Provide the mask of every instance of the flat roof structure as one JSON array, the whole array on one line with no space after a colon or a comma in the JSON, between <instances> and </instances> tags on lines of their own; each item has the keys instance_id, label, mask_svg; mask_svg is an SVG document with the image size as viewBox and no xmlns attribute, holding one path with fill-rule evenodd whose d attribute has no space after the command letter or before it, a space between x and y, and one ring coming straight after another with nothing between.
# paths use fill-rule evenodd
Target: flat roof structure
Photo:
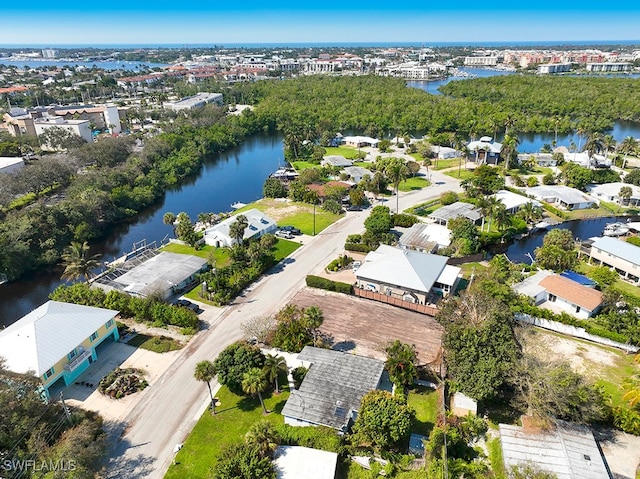
<instances>
[{"instance_id":1,"label":"flat roof structure","mask_svg":"<svg viewBox=\"0 0 640 479\"><path fill-rule=\"evenodd\" d=\"M16 171L24 166L24 161L22 157L0 157L0 173L7 173Z\"/></svg>"},{"instance_id":2,"label":"flat roof structure","mask_svg":"<svg viewBox=\"0 0 640 479\"><path fill-rule=\"evenodd\" d=\"M534 298L545 291L544 287L539 284L545 278L553 274L553 272L546 270L542 270L537 272L533 275L526 278L519 283L512 286L515 292L526 296Z\"/></svg>"},{"instance_id":3,"label":"flat roof structure","mask_svg":"<svg viewBox=\"0 0 640 479\"><path fill-rule=\"evenodd\" d=\"M411 249L423 250L427 252L431 250L429 246L434 244L441 247L449 246L451 242L451 232L446 226L437 224L416 223L403 233L398 243L401 247Z\"/></svg>"},{"instance_id":4,"label":"flat roof structure","mask_svg":"<svg viewBox=\"0 0 640 479\"><path fill-rule=\"evenodd\" d=\"M136 296L145 297L158 292L166 297L176 288L184 284L197 273L208 269L208 263L206 259L191 255L166 252L162 252L147 258L141 262L137 262L127 265L128 261L124 263L113 272L97 278L93 284L107 291L114 289L120 290Z\"/></svg>"},{"instance_id":5,"label":"flat roof structure","mask_svg":"<svg viewBox=\"0 0 640 479\"><path fill-rule=\"evenodd\" d=\"M353 161L348 159L341 155L328 155L323 157L322 164L325 165L330 165L336 167L345 167L353 165Z\"/></svg>"},{"instance_id":6,"label":"flat roof structure","mask_svg":"<svg viewBox=\"0 0 640 479\"><path fill-rule=\"evenodd\" d=\"M200 92L195 95L178 100L174 102L168 102L163 105L173 110L188 110L201 107L209 103L214 103L223 104L223 95L219 93Z\"/></svg>"},{"instance_id":7,"label":"flat roof structure","mask_svg":"<svg viewBox=\"0 0 640 479\"><path fill-rule=\"evenodd\" d=\"M299 446L280 446L276 449L274 462L277 479L334 479L337 465L337 453L325 451Z\"/></svg>"},{"instance_id":8,"label":"flat roof structure","mask_svg":"<svg viewBox=\"0 0 640 479\"><path fill-rule=\"evenodd\" d=\"M634 245L625 241L609 237L602 237L597 239L593 242L592 247L636 265L640 265L640 247Z\"/></svg>"},{"instance_id":9,"label":"flat roof structure","mask_svg":"<svg viewBox=\"0 0 640 479\"><path fill-rule=\"evenodd\" d=\"M544 471L554 474L559 479L612 479L605 459L590 429L584 426L557 420L555 429L543 431L531 432L525 431L522 427L502 424L499 425L505 467L509 469L514 466L521 466L532 465Z\"/></svg>"},{"instance_id":10,"label":"flat roof structure","mask_svg":"<svg viewBox=\"0 0 640 479\"><path fill-rule=\"evenodd\" d=\"M299 360L312 363L299 389L292 391L282 411L282 415L300 422L331 427L345 433L360 406L363 396L380 385L384 369L383 361L338 351L306 346L298 356Z\"/></svg>"}]
</instances>

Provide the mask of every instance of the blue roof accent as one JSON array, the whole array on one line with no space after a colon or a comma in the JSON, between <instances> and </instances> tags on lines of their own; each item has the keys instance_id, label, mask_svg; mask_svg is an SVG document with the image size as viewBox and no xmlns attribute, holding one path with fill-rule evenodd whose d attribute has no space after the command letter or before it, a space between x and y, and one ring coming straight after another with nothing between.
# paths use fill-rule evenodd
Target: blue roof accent
<instances>
[{"instance_id":1,"label":"blue roof accent","mask_svg":"<svg viewBox=\"0 0 640 479\"><path fill-rule=\"evenodd\" d=\"M591 287L595 287L596 282L590 279L583 275L573 271L564 271L559 275L579 284L584 286Z\"/></svg>"}]
</instances>

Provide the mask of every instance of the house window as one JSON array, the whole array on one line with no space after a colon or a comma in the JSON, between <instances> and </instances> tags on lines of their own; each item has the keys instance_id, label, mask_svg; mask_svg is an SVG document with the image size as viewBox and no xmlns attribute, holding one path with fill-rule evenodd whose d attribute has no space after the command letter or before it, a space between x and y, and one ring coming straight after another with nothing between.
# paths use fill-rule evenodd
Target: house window
<instances>
[{"instance_id":1,"label":"house window","mask_svg":"<svg viewBox=\"0 0 640 479\"><path fill-rule=\"evenodd\" d=\"M555 295L551 294L549 294L548 299L551 302L555 302L557 298Z\"/></svg>"},{"instance_id":2,"label":"house window","mask_svg":"<svg viewBox=\"0 0 640 479\"><path fill-rule=\"evenodd\" d=\"M55 372L53 367L52 367L44 373L44 378L47 379L51 377L54 373Z\"/></svg>"},{"instance_id":3,"label":"house window","mask_svg":"<svg viewBox=\"0 0 640 479\"><path fill-rule=\"evenodd\" d=\"M77 356L77 349L73 349L67 356L69 361L70 361L75 357Z\"/></svg>"},{"instance_id":4,"label":"house window","mask_svg":"<svg viewBox=\"0 0 640 479\"><path fill-rule=\"evenodd\" d=\"M98 337L98 333L97 331L93 333L92 333L90 337L90 341L92 342L96 340Z\"/></svg>"},{"instance_id":5,"label":"house window","mask_svg":"<svg viewBox=\"0 0 640 479\"><path fill-rule=\"evenodd\" d=\"M108 329L112 327L114 323L114 321L115 320L111 319L105 324L105 328Z\"/></svg>"},{"instance_id":6,"label":"house window","mask_svg":"<svg viewBox=\"0 0 640 479\"><path fill-rule=\"evenodd\" d=\"M576 306L576 313L579 313L581 311L581 307L580 306Z\"/></svg>"}]
</instances>

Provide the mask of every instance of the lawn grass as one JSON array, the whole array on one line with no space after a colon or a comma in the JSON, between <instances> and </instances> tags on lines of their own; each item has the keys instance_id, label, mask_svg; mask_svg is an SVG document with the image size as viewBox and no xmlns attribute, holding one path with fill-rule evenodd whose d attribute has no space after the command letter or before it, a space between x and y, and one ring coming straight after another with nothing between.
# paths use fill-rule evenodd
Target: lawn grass
<instances>
[{"instance_id":1,"label":"lawn grass","mask_svg":"<svg viewBox=\"0 0 640 479\"><path fill-rule=\"evenodd\" d=\"M296 242L278 238L274 248L274 255L276 262L278 262L287 257L301 246L301 244Z\"/></svg>"},{"instance_id":2,"label":"lawn grass","mask_svg":"<svg viewBox=\"0 0 640 479\"><path fill-rule=\"evenodd\" d=\"M325 147L326 152L324 156L335 155L339 155L344 157L347 159L353 159L357 157L359 152L357 148L353 147L345 146L338 147Z\"/></svg>"},{"instance_id":3,"label":"lawn grass","mask_svg":"<svg viewBox=\"0 0 640 479\"><path fill-rule=\"evenodd\" d=\"M471 274L480 272L488 268L487 267L478 262L472 262L468 263L459 264L458 267L460 267L462 271L463 278L470 279Z\"/></svg>"},{"instance_id":4,"label":"lawn grass","mask_svg":"<svg viewBox=\"0 0 640 479\"><path fill-rule=\"evenodd\" d=\"M428 436L435 425L437 418L439 409L438 398L438 393L433 389L422 386L414 386L409 391L407 399L408 404L415 412L415 416L413 422L411 432Z\"/></svg>"},{"instance_id":5,"label":"lawn grass","mask_svg":"<svg viewBox=\"0 0 640 479\"><path fill-rule=\"evenodd\" d=\"M611 216L615 214L615 212L609 209L604 206L600 206L597 208L590 208L568 211L563 211L563 212L568 220L577 219L597 217L602 217Z\"/></svg>"},{"instance_id":6,"label":"lawn grass","mask_svg":"<svg viewBox=\"0 0 640 479\"><path fill-rule=\"evenodd\" d=\"M370 170L373 165L371 162L361 161L355 161L354 163L353 161L353 166L355 166L363 168Z\"/></svg>"},{"instance_id":7,"label":"lawn grass","mask_svg":"<svg viewBox=\"0 0 640 479\"><path fill-rule=\"evenodd\" d=\"M548 167L544 167L538 166L533 169L521 168L513 168L508 170L508 174L511 175L517 174L522 176L535 175L540 175L553 174L553 170Z\"/></svg>"},{"instance_id":8,"label":"lawn grass","mask_svg":"<svg viewBox=\"0 0 640 479\"><path fill-rule=\"evenodd\" d=\"M166 479L188 479L209 478L215 466L218 455L229 445L242 442L245 434L252 424L263 419L270 421L276 424L283 424L284 420L280 413L289 395L288 386L283 384L281 393L277 395L269 393L263 394L266 408L271 411L268 415L264 416L258 399L236 395L223 386L217 395L221 404L218 408L215 416L211 414L209 410L205 411L184 443L183 447L176 455L175 464L171 465L165 476Z\"/></svg>"},{"instance_id":9,"label":"lawn grass","mask_svg":"<svg viewBox=\"0 0 640 479\"><path fill-rule=\"evenodd\" d=\"M160 249L164 251L180 254L187 254L207 259L211 259L215 260L215 266L220 267L228 265L230 261L228 249L224 248L216 248L210 245L204 245L201 249L196 249L190 246L177 243L170 243Z\"/></svg>"},{"instance_id":10,"label":"lawn grass","mask_svg":"<svg viewBox=\"0 0 640 479\"><path fill-rule=\"evenodd\" d=\"M303 160L299 160L301 161L297 161L291 162L291 164L296 171L299 171L310 168L321 168L321 166L322 165L313 163Z\"/></svg>"},{"instance_id":11,"label":"lawn grass","mask_svg":"<svg viewBox=\"0 0 640 479\"><path fill-rule=\"evenodd\" d=\"M419 216L427 216L439 208L443 206L439 200L431 200L427 202L419 204L405 210L404 211L405 213L418 215Z\"/></svg>"},{"instance_id":12,"label":"lawn grass","mask_svg":"<svg viewBox=\"0 0 640 479\"><path fill-rule=\"evenodd\" d=\"M474 175L474 170L470 170L463 168L462 168L459 173L457 169L445 172L446 175L456 179L458 179L462 181L468 179L472 178Z\"/></svg>"},{"instance_id":13,"label":"lawn grass","mask_svg":"<svg viewBox=\"0 0 640 479\"><path fill-rule=\"evenodd\" d=\"M429 181L422 177L412 177L400 183L398 187L399 191L406 192L410 191L419 190L430 185Z\"/></svg>"},{"instance_id":14,"label":"lawn grass","mask_svg":"<svg viewBox=\"0 0 640 479\"><path fill-rule=\"evenodd\" d=\"M183 347L182 343L172 338L161 336L152 336L139 333L126 343L132 346L137 347L158 353L162 353L181 349Z\"/></svg>"},{"instance_id":15,"label":"lawn grass","mask_svg":"<svg viewBox=\"0 0 640 479\"><path fill-rule=\"evenodd\" d=\"M428 168L433 170L438 171L450 168L457 167L460 162L460 158L455 158L451 159L439 159L441 160L432 159L432 165Z\"/></svg>"}]
</instances>

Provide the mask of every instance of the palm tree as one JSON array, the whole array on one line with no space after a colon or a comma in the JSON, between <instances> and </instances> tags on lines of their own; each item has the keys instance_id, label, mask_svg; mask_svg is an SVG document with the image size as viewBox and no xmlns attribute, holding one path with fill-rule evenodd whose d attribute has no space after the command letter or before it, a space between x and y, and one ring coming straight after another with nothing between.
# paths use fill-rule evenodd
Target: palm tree
<instances>
[{"instance_id":1,"label":"palm tree","mask_svg":"<svg viewBox=\"0 0 640 479\"><path fill-rule=\"evenodd\" d=\"M618 195L620 204L628 204L633 192L630 186L624 186L622 187L621 187Z\"/></svg>"},{"instance_id":2,"label":"palm tree","mask_svg":"<svg viewBox=\"0 0 640 479\"><path fill-rule=\"evenodd\" d=\"M425 165L427 175L427 179L429 179L429 168L433 163L431 159L430 158L426 158L423 162L424 167Z\"/></svg>"},{"instance_id":3,"label":"palm tree","mask_svg":"<svg viewBox=\"0 0 640 479\"><path fill-rule=\"evenodd\" d=\"M542 217L542 211L540 207L536 205L532 202L528 202L523 205L520 209L519 214L522 218L528 224L534 223Z\"/></svg>"},{"instance_id":4,"label":"palm tree","mask_svg":"<svg viewBox=\"0 0 640 479\"><path fill-rule=\"evenodd\" d=\"M461 169L462 159L465 158L465 164L468 157L469 151L467 144L461 137L456 137L454 144L454 148L460 152L459 162L458 169L458 178L460 178L461 173ZM476 151L476 161L477 159L477 149Z\"/></svg>"},{"instance_id":5,"label":"palm tree","mask_svg":"<svg viewBox=\"0 0 640 479\"><path fill-rule=\"evenodd\" d=\"M629 155L638 155L638 141L634 137L628 136L622 141L620 145L619 150L624 156L623 164L622 165L622 169L624 169Z\"/></svg>"},{"instance_id":6,"label":"palm tree","mask_svg":"<svg viewBox=\"0 0 640 479\"><path fill-rule=\"evenodd\" d=\"M267 420L262 420L253 424L249 429L245 435L245 443L248 445L256 446L261 457L271 457L277 448L281 440L273 424Z\"/></svg>"},{"instance_id":7,"label":"palm tree","mask_svg":"<svg viewBox=\"0 0 640 479\"><path fill-rule=\"evenodd\" d=\"M279 389L278 378L280 373L287 373L288 371L287 364L285 358L281 356L275 356L270 354L266 356L263 371L265 374L267 379L274 382L274 389L276 394L279 394Z\"/></svg>"},{"instance_id":8,"label":"palm tree","mask_svg":"<svg viewBox=\"0 0 640 479\"><path fill-rule=\"evenodd\" d=\"M592 165L592 157L597 153L601 152L603 148L603 139L600 133L595 133L589 134L585 143L584 149L588 154L588 165L590 169Z\"/></svg>"},{"instance_id":9,"label":"palm tree","mask_svg":"<svg viewBox=\"0 0 640 479\"><path fill-rule=\"evenodd\" d=\"M77 280L81 277L89 279L95 275L91 271L99 266L99 254L88 256L90 248L86 241L82 243L73 242L66 247L62 255L62 264L65 268L60 278L67 281Z\"/></svg>"},{"instance_id":10,"label":"palm tree","mask_svg":"<svg viewBox=\"0 0 640 479\"><path fill-rule=\"evenodd\" d=\"M265 406L261 393L265 391L268 384L267 379L263 371L259 368L252 368L244 373L242 381L242 389L245 393L253 396L257 395L263 410L264 415L269 414Z\"/></svg>"},{"instance_id":11,"label":"palm tree","mask_svg":"<svg viewBox=\"0 0 640 479\"><path fill-rule=\"evenodd\" d=\"M403 343L398 340L396 340L386 346L385 351L387 358L385 366L390 378L397 387L402 387L403 389L412 384L418 375L416 365L416 353L415 348L411 345Z\"/></svg>"},{"instance_id":12,"label":"palm tree","mask_svg":"<svg viewBox=\"0 0 640 479\"><path fill-rule=\"evenodd\" d=\"M399 211L399 198L398 191L399 185L402 181L406 181L409 174L409 170L402 159L397 158L395 161L391 161L386 167L384 172L388 179L393 184L396 196L396 213L400 212Z\"/></svg>"},{"instance_id":13,"label":"palm tree","mask_svg":"<svg viewBox=\"0 0 640 479\"><path fill-rule=\"evenodd\" d=\"M214 416L216 414L215 405L215 400L213 396L211 387L210 382L213 378L215 376L216 372L213 362L208 360L204 360L197 363L195 369L194 373L194 377L197 381L206 382L209 391L211 402L210 407Z\"/></svg>"},{"instance_id":14,"label":"palm tree","mask_svg":"<svg viewBox=\"0 0 640 479\"><path fill-rule=\"evenodd\" d=\"M248 221L245 215L238 215L235 222L232 223L229 228L229 233L231 237L235 240L238 245L241 245L243 241L244 233L248 225Z\"/></svg>"},{"instance_id":15,"label":"palm tree","mask_svg":"<svg viewBox=\"0 0 640 479\"><path fill-rule=\"evenodd\" d=\"M605 150L604 157L605 155L605 161L608 157L608 155L610 150L614 150L616 145L616 141L614 137L611 135L607 135L603 137L602 141L602 145Z\"/></svg>"},{"instance_id":16,"label":"palm tree","mask_svg":"<svg viewBox=\"0 0 640 479\"><path fill-rule=\"evenodd\" d=\"M508 134L510 135L505 135L504 139L502 143L502 148L501 153L503 154L505 161L505 171L508 171L509 167L509 163L511 158L516 151L516 149L519 143L519 140L517 136Z\"/></svg>"},{"instance_id":17,"label":"palm tree","mask_svg":"<svg viewBox=\"0 0 640 479\"><path fill-rule=\"evenodd\" d=\"M489 221L487 231L490 231L493 219L496 211L501 205L504 206L502 202L494 196L491 196L486 198L487 205L485 207L487 212L489 216Z\"/></svg>"},{"instance_id":18,"label":"palm tree","mask_svg":"<svg viewBox=\"0 0 640 479\"><path fill-rule=\"evenodd\" d=\"M175 237L175 223L177 218L175 214L171 212L168 212L163 215L163 223L167 225L171 225L174 235Z\"/></svg>"},{"instance_id":19,"label":"palm tree","mask_svg":"<svg viewBox=\"0 0 640 479\"><path fill-rule=\"evenodd\" d=\"M317 331L323 323L324 319L322 310L316 306L311 306L304 309L303 316L302 318L304 322L306 327L312 332L314 345L316 344L317 336Z\"/></svg>"},{"instance_id":20,"label":"palm tree","mask_svg":"<svg viewBox=\"0 0 640 479\"><path fill-rule=\"evenodd\" d=\"M495 206L493 213L493 217L499 230L502 231L506 230L511 224L511 215L507 210L504 204L500 202L499 204Z\"/></svg>"}]
</instances>

